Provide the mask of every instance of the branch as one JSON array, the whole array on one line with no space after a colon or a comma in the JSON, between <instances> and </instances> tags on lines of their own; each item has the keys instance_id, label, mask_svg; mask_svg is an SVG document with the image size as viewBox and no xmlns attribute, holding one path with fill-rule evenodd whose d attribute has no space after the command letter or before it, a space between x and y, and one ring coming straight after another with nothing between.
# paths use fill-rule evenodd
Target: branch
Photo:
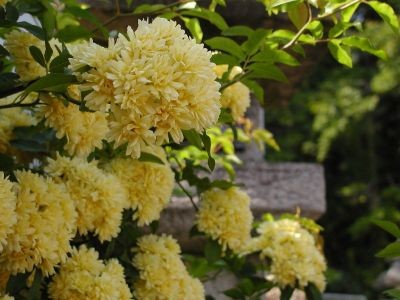
<instances>
[{"instance_id":1,"label":"branch","mask_svg":"<svg viewBox=\"0 0 400 300\"><path fill-rule=\"evenodd\" d=\"M302 27L290 41L282 47L282 49L286 49L289 48L294 45L307 28L308 26L312 21L313 20L312 16L312 12L310 4L307 2L305 2L305 6L306 4L308 14L306 23L302 26Z\"/></svg>"},{"instance_id":2,"label":"branch","mask_svg":"<svg viewBox=\"0 0 400 300\"><path fill-rule=\"evenodd\" d=\"M349 7L358 3L360 3L364 1L362 0L355 0L348 2L341 5L337 7L337 8L330 12L328 12L324 14L320 15L315 18L315 20L320 20L335 14Z\"/></svg>"}]
</instances>

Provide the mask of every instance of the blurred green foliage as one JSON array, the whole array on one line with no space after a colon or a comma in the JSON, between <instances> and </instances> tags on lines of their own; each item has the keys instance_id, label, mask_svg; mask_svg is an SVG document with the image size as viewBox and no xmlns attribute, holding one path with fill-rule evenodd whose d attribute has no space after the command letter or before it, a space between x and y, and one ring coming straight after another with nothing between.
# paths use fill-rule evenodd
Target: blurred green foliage
<instances>
[{"instance_id":1,"label":"blurred green foliage","mask_svg":"<svg viewBox=\"0 0 400 300\"><path fill-rule=\"evenodd\" d=\"M378 258L374 255L394 240L370 221L377 219L384 219L399 224L400 220L400 126L400 37L387 26L376 22L369 22L363 35L370 37L375 46L385 49L389 57L387 61L378 61L359 53L353 53L356 67L352 69L336 67L328 56L321 61L310 76L304 80L300 89L286 107L266 106L266 126L274 133L281 148L281 152L267 152L266 156L268 161L318 161L324 163L327 185L327 212L321 221L324 228L325 249L330 268L328 275L328 292L357 293L364 294L374 300L385 287L376 286L377 276L388 267L389 262Z\"/></svg>"}]
</instances>

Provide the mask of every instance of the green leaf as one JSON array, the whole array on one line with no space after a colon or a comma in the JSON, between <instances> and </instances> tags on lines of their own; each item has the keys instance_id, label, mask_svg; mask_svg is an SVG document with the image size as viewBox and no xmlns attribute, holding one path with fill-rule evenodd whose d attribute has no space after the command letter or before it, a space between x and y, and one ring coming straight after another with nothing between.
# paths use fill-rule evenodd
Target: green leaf
<instances>
[{"instance_id":1,"label":"green leaf","mask_svg":"<svg viewBox=\"0 0 400 300\"><path fill-rule=\"evenodd\" d=\"M367 1L366 3L374 9L377 14L389 25L390 25L392 29L396 32L398 32L399 26L399 21L392 7L386 3L381 2L377 1Z\"/></svg>"},{"instance_id":2,"label":"green leaf","mask_svg":"<svg viewBox=\"0 0 400 300\"><path fill-rule=\"evenodd\" d=\"M50 69L49 67L51 73L64 73L64 69L69 65L69 59L71 56L65 46L63 46L63 49L61 53L51 61L50 65Z\"/></svg>"},{"instance_id":3,"label":"green leaf","mask_svg":"<svg viewBox=\"0 0 400 300\"><path fill-rule=\"evenodd\" d=\"M211 58L211 62L215 63L217 65L224 65L226 64L230 66L236 66L239 64L239 60L233 56L223 53L215 53Z\"/></svg>"},{"instance_id":4,"label":"green leaf","mask_svg":"<svg viewBox=\"0 0 400 300\"><path fill-rule=\"evenodd\" d=\"M222 293L227 296L233 299L246 299L245 294L244 296L241 290L236 288L233 288L231 289L226 290Z\"/></svg>"},{"instance_id":5,"label":"green leaf","mask_svg":"<svg viewBox=\"0 0 400 300\"><path fill-rule=\"evenodd\" d=\"M349 36L351 37L346 37L341 40L343 44L351 47L355 47L365 52L367 52L380 58L384 60L388 59L387 58L387 53L383 50L374 48L370 42L369 39L363 37L353 36Z\"/></svg>"},{"instance_id":6,"label":"green leaf","mask_svg":"<svg viewBox=\"0 0 400 300\"><path fill-rule=\"evenodd\" d=\"M388 221L375 219L375 220L370 221L392 235L397 238L400 238L400 228L395 223Z\"/></svg>"},{"instance_id":7,"label":"green leaf","mask_svg":"<svg viewBox=\"0 0 400 300\"><path fill-rule=\"evenodd\" d=\"M307 29L311 32L313 36L319 39L323 37L324 31L324 30L323 26L321 22L317 20L313 20L307 27Z\"/></svg>"},{"instance_id":8,"label":"green leaf","mask_svg":"<svg viewBox=\"0 0 400 300\"><path fill-rule=\"evenodd\" d=\"M347 30L351 28L356 25L353 23L348 23L338 22L330 29L328 34L329 38L335 38L339 36L345 32Z\"/></svg>"},{"instance_id":9,"label":"green leaf","mask_svg":"<svg viewBox=\"0 0 400 300\"><path fill-rule=\"evenodd\" d=\"M352 60L351 55L349 50L341 46L341 41L337 39L334 39L328 42L328 48L332 56L340 63L351 68L352 66Z\"/></svg>"},{"instance_id":10,"label":"green leaf","mask_svg":"<svg viewBox=\"0 0 400 300\"><path fill-rule=\"evenodd\" d=\"M30 274L31 273L25 272L27 273L19 273L16 275L11 275L8 281L7 280L6 293L7 293L11 295L16 295L26 286L26 282Z\"/></svg>"},{"instance_id":11,"label":"green leaf","mask_svg":"<svg viewBox=\"0 0 400 300\"><path fill-rule=\"evenodd\" d=\"M67 12L71 13L73 16L78 17L87 21L91 23L97 27L102 33L104 37L108 37L108 30L104 27L102 23L90 10L91 9L83 8L79 7L81 6L67 6L64 11Z\"/></svg>"},{"instance_id":12,"label":"green leaf","mask_svg":"<svg viewBox=\"0 0 400 300\"><path fill-rule=\"evenodd\" d=\"M265 63L254 63L249 66L248 69L252 71L249 76L250 78L271 79L283 82L287 82L288 80L284 73L277 67L271 64Z\"/></svg>"},{"instance_id":13,"label":"green leaf","mask_svg":"<svg viewBox=\"0 0 400 300\"><path fill-rule=\"evenodd\" d=\"M250 296L254 293L254 289L255 287L251 279L247 278L246 278L242 280L241 280L238 285L238 288L242 291L244 295L249 296Z\"/></svg>"},{"instance_id":14,"label":"green leaf","mask_svg":"<svg viewBox=\"0 0 400 300\"><path fill-rule=\"evenodd\" d=\"M360 2L358 2L342 11L342 21L345 23L347 23L351 21L352 17L359 6L360 4Z\"/></svg>"},{"instance_id":15,"label":"green leaf","mask_svg":"<svg viewBox=\"0 0 400 300\"><path fill-rule=\"evenodd\" d=\"M42 67L46 68L46 61L40 49L35 46L30 46L29 49L31 55L37 63L39 63Z\"/></svg>"},{"instance_id":16,"label":"green leaf","mask_svg":"<svg viewBox=\"0 0 400 300\"><path fill-rule=\"evenodd\" d=\"M294 288L288 286L283 289L281 289L281 293L280 300L290 300L292 295L294 291Z\"/></svg>"},{"instance_id":17,"label":"green leaf","mask_svg":"<svg viewBox=\"0 0 400 300\"><path fill-rule=\"evenodd\" d=\"M379 251L376 255L378 257L391 258L395 258L400 256L400 242L394 242L385 247L383 250Z\"/></svg>"},{"instance_id":18,"label":"green leaf","mask_svg":"<svg viewBox=\"0 0 400 300\"><path fill-rule=\"evenodd\" d=\"M308 9L305 3L299 3L298 4L294 6L288 10L288 16L289 18L296 27L298 29L302 28L306 23L308 19Z\"/></svg>"},{"instance_id":19,"label":"green leaf","mask_svg":"<svg viewBox=\"0 0 400 300\"><path fill-rule=\"evenodd\" d=\"M234 122L233 116L232 115L228 109L224 108L222 108L219 117L218 122L223 124L227 123L231 123Z\"/></svg>"},{"instance_id":20,"label":"green leaf","mask_svg":"<svg viewBox=\"0 0 400 300\"><path fill-rule=\"evenodd\" d=\"M216 261L221 257L222 251L221 247L218 243L218 242L212 240L208 240L205 246L204 252L205 256L209 263L212 263Z\"/></svg>"},{"instance_id":21,"label":"green leaf","mask_svg":"<svg viewBox=\"0 0 400 300\"><path fill-rule=\"evenodd\" d=\"M400 289L392 289L384 291L384 294L388 296L393 298L394 299L400 299Z\"/></svg>"},{"instance_id":22,"label":"green leaf","mask_svg":"<svg viewBox=\"0 0 400 300\"><path fill-rule=\"evenodd\" d=\"M225 36L239 36L250 37L254 32L254 30L247 26L240 25L236 26L230 27L224 30L221 34Z\"/></svg>"},{"instance_id":23,"label":"green leaf","mask_svg":"<svg viewBox=\"0 0 400 300\"><path fill-rule=\"evenodd\" d=\"M284 50L274 49L266 49L253 56L251 60L251 61L268 63L280 63L291 66L297 66L300 64L297 59L285 51Z\"/></svg>"},{"instance_id":24,"label":"green leaf","mask_svg":"<svg viewBox=\"0 0 400 300\"><path fill-rule=\"evenodd\" d=\"M46 62L49 62L53 54L53 50L48 41L47 39L45 42L45 53L44 57Z\"/></svg>"},{"instance_id":25,"label":"green leaf","mask_svg":"<svg viewBox=\"0 0 400 300\"><path fill-rule=\"evenodd\" d=\"M215 159L212 157L211 152L211 140L209 136L208 136L206 132L205 132L201 135L201 139L203 143L205 149L208 155L208 165L210 170L213 171L215 167Z\"/></svg>"},{"instance_id":26,"label":"green leaf","mask_svg":"<svg viewBox=\"0 0 400 300\"><path fill-rule=\"evenodd\" d=\"M25 93L27 95L32 92L47 91L58 91L64 88L73 83L77 83L75 76L67 74L49 74L39 79L31 84L26 88Z\"/></svg>"},{"instance_id":27,"label":"green leaf","mask_svg":"<svg viewBox=\"0 0 400 300\"><path fill-rule=\"evenodd\" d=\"M201 150L203 149L202 142L202 140L200 134L198 133L193 129L189 130L183 130L183 134L186 140L192 145Z\"/></svg>"},{"instance_id":28,"label":"green leaf","mask_svg":"<svg viewBox=\"0 0 400 300\"><path fill-rule=\"evenodd\" d=\"M136 7L133 12L135 14L148 14L153 12L158 11L166 7L164 4L153 4L155 5L147 4L143 4Z\"/></svg>"},{"instance_id":29,"label":"green leaf","mask_svg":"<svg viewBox=\"0 0 400 300\"><path fill-rule=\"evenodd\" d=\"M181 15L195 17L207 20L209 22L214 25L219 29L222 30L226 30L228 27L227 23L221 15L217 13L204 8L197 8L195 9L185 10L181 12Z\"/></svg>"},{"instance_id":30,"label":"green leaf","mask_svg":"<svg viewBox=\"0 0 400 300\"><path fill-rule=\"evenodd\" d=\"M244 44L245 46L245 50L249 53L247 54L251 55L258 51L260 47L264 44L266 36L267 36L268 32L267 30L263 29L259 29L255 31L249 36L249 37L248 41Z\"/></svg>"},{"instance_id":31,"label":"green leaf","mask_svg":"<svg viewBox=\"0 0 400 300\"><path fill-rule=\"evenodd\" d=\"M29 288L27 300L40 300L42 299L41 294L41 287L42 275L40 270L39 269L35 269L35 272L34 279L30 288Z\"/></svg>"},{"instance_id":32,"label":"green leaf","mask_svg":"<svg viewBox=\"0 0 400 300\"><path fill-rule=\"evenodd\" d=\"M4 72L6 73L0 73L0 91L5 91L9 89L14 87L19 84L18 80L19 76L17 74L9 72Z\"/></svg>"},{"instance_id":33,"label":"green leaf","mask_svg":"<svg viewBox=\"0 0 400 300\"><path fill-rule=\"evenodd\" d=\"M25 29L32 34L38 38L42 40L44 40L46 39L46 35L42 28L31 24L23 21L24 22L19 22L16 24L17 26Z\"/></svg>"},{"instance_id":34,"label":"green leaf","mask_svg":"<svg viewBox=\"0 0 400 300\"><path fill-rule=\"evenodd\" d=\"M226 180L215 180L211 182L210 187L211 188L218 188L224 190L226 190L234 186L237 186L234 183Z\"/></svg>"},{"instance_id":35,"label":"green leaf","mask_svg":"<svg viewBox=\"0 0 400 300\"><path fill-rule=\"evenodd\" d=\"M181 19L184 21L186 28L190 31L191 35L195 38L197 42L201 42L201 41L203 37L203 32L201 28L199 20L196 18L186 18L182 17Z\"/></svg>"},{"instance_id":36,"label":"green leaf","mask_svg":"<svg viewBox=\"0 0 400 300\"><path fill-rule=\"evenodd\" d=\"M19 17L19 13L15 6L10 2L7 2L6 7L6 20L10 21L11 22L15 22L17 21Z\"/></svg>"},{"instance_id":37,"label":"green leaf","mask_svg":"<svg viewBox=\"0 0 400 300\"><path fill-rule=\"evenodd\" d=\"M247 86L254 94L259 102L262 104L264 103L264 88L259 84L255 81L248 79L244 79L240 81Z\"/></svg>"},{"instance_id":38,"label":"green leaf","mask_svg":"<svg viewBox=\"0 0 400 300\"><path fill-rule=\"evenodd\" d=\"M307 300L321 300L323 299L320 291L319 290L314 284L310 283L309 283L304 290L307 298Z\"/></svg>"},{"instance_id":39,"label":"green leaf","mask_svg":"<svg viewBox=\"0 0 400 300\"><path fill-rule=\"evenodd\" d=\"M93 34L82 26L79 26L69 25L64 28L58 32L57 36L61 42L67 43L75 41L81 39L87 39L91 37L92 35Z\"/></svg>"},{"instance_id":40,"label":"green leaf","mask_svg":"<svg viewBox=\"0 0 400 300\"><path fill-rule=\"evenodd\" d=\"M164 164L164 163L160 158L153 154L145 152L141 152L140 158L137 160L144 162L148 162L160 164Z\"/></svg>"},{"instance_id":41,"label":"green leaf","mask_svg":"<svg viewBox=\"0 0 400 300\"><path fill-rule=\"evenodd\" d=\"M216 50L220 50L233 55L234 56L240 59L244 58L245 55L242 49L236 42L229 38L223 37L215 37L205 41L205 43L213 49Z\"/></svg>"}]
</instances>

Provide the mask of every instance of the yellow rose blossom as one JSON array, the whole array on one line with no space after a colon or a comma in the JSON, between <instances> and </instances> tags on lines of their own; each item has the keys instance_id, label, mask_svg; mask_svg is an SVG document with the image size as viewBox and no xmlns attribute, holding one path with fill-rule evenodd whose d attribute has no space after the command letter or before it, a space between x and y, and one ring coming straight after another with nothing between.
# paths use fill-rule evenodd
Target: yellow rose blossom
<instances>
[{"instance_id":1,"label":"yellow rose blossom","mask_svg":"<svg viewBox=\"0 0 400 300\"><path fill-rule=\"evenodd\" d=\"M11 149L10 142L13 138L13 131L15 127L31 126L37 123L36 119L29 111L19 107L12 107L14 108L0 109L0 153L8 153ZM1 105L12 103L18 95L13 95L0 100ZM24 101L24 103L31 103L36 95L30 94Z\"/></svg>"},{"instance_id":2,"label":"yellow rose blossom","mask_svg":"<svg viewBox=\"0 0 400 300\"><path fill-rule=\"evenodd\" d=\"M103 300L107 299L124 300L133 299L128 286L125 281L123 268L116 259L112 259L105 263L99 259L99 254L93 249L82 246L78 249L73 249L71 257L66 262L61 265L59 273L54 276L52 281L49 285L48 291L51 299L60 300Z\"/></svg>"},{"instance_id":3,"label":"yellow rose blossom","mask_svg":"<svg viewBox=\"0 0 400 300\"><path fill-rule=\"evenodd\" d=\"M240 82L236 82L223 90L220 101L222 107L230 109L233 119L236 121L240 120L241 116L242 118L250 105L250 91L247 86ZM228 71L228 65L218 65L214 69L220 79L224 73ZM238 67L233 67L230 72L229 77L231 80L242 72L242 69Z\"/></svg>"},{"instance_id":4,"label":"yellow rose blossom","mask_svg":"<svg viewBox=\"0 0 400 300\"><path fill-rule=\"evenodd\" d=\"M72 51L71 68L75 71L85 65L93 69L78 76L82 81L82 86L92 91L84 98L89 108L110 112L109 116L110 130L108 138L116 147L127 144L126 154L138 159L144 147L162 144L169 141L170 136L177 143L183 140L182 130L194 129L200 132L216 123L220 112L219 93L219 85L216 81L216 76L213 70L214 65L210 61L212 53L188 37L176 22L157 17L153 22L139 21L138 28L134 31L128 26L127 37L120 35L115 44L110 42L107 49L91 42L84 44L76 51Z\"/></svg>"},{"instance_id":5,"label":"yellow rose blossom","mask_svg":"<svg viewBox=\"0 0 400 300\"><path fill-rule=\"evenodd\" d=\"M139 278L134 284L134 293L137 299L149 299L168 300L172 299L189 300L204 300L204 288L199 280L191 277L187 271L180 257L180 248L176 241L171 236L164 236L148 235L141 237L138 241L138 245L137 252L133 260L133 264L139 271Z\"/></svg>"},{"instance_id":6,"label":"yellow rose blossom","mask_svg":"<svg viewBox=\"0 0 400 300\"><path fill-rule=\"evenodd\" d=\"M54 267L59 263L65 260L70 249L69 241L72 239L76 231L76 214L73 203L70 198L65 186L54 183L51 179L40 176L27 171L16 171L15 175L18 181L15 187L17 195L16 206L17 221L12 228L12 232L7 239L7 244L0 255L0 269L16 274L22 272L31 272L35 266L40 269L46 276L54 273Z\"/></svg>"},{"instance_id":7,"label":"yellow rose blossom","mask_svg":"<svg viewBox=\"0 0 400 300\"><path fill-rule=\"evenodd\" d=\"M9 33L5 35L5 42L4 46L9 52L16 69L16 73L20 76L21 80L26 81L30 81L42 76L46 75L46 69L34 60L30 53L29 47L34 46L38 48L43 52L44 52L45 47L44 43L36 37L30 33L16 30L14 30Z\"/></svg>"},{"instance_id":8,"label":"yellow rose blossom","mask_svg":"<svg viewBox=\"0 0 400 300\"><path fill-rule=\"evenodd\" d=\"M77 226L80 234L86 234L90 231L96 234L101 242L108 241L117 236L120 230L123 209L128 205L126 192L124 188L116 177L111 174L107 174L102 170L98 168L96 161L88 162L84 159L80 158L74 158L72 159L58 155L56 159L50 159L45 171L58 182L65 183L78 212Z\"/></svg>"},{"instance_id":9,"label":"yellow rose blossom","mask_svg":"<svg viewBox=\"0 0 400 300\"><path fill-rule=\"evenodd\" d=\"M156 151L158 156L164 160L164 164L160 164L149 162L143 162L132 159L126 159L118 158L111 161L109 165L110 171L116 175L128 192L130 205L132 209L136 210L133 217L137 220L139 226L147 225L152 222L159 219L161 211L166 207L170 199L174 185L174 175L161 149Z\"/></svg>"},{"instance_id":10,"label":"yellow rose blossom","mask_svg":"<svg viewBox=\"0 0 400 300\"><path fill-rule=\"evenodd\" d=\"M199 230L205 233L220 243L224 251L228 248L234 252L239 254L243 247L250 238L250 233L252 226L253 217L250 208L250 199L246 193L235 187L232 187L226 190L214 189L205 192L202 197L196 221L197 226Z\"/></svg>"},{"instance_id":11,"label":"yellow rose blossom","mask_svg":"<svg viewBox=\"0 0 400 300\"><path fill-rule=\"evenodd\" d=\"M12 226L16 223L17 219L15 210L16 208L16 196L13 190L13 185L8 179L4 177L4 173L0 171L0 253L2 252L3 248L7 243L7 237L12 231Z\"/></svg>"},{"instance_id":12,"label":"yellow rose blossom","mask_svg":"<svg viewBox=\"0 0 400 300\"><path fill-rule=\"evenodd\" d=\"M64 148L71 155L86 157L96 148L102 148L102 141L106 136L109 129L105 113L101 112L82 112L77 105L71 104L65 105L61 100L49 95L42 95L41 98L45 104L40 109L38 114L45 118L45 124L55 130L57 138L62 139L65 135L67 142Z\"/></svg>"},{"instance_id":13,"label":"yellow rose blossom","mask_svg":"<svg viewBox=\"0 0 400 300\"><path fill-rule=\"evenodd\" d=\"M315 284L321 292L325 289L325 280L324 273L326 270L326 263L322 253L317 248L314 237L296 221L285 219L275 221L268 221L261 224L257 230L259 236L251 240L246 247L244 253L260 252L261 259L267 258L271 260L270 278L281 287L290 286L294 288L297 282L300 288L304 288L310 283Z\"/></svg>"}]
</instances>

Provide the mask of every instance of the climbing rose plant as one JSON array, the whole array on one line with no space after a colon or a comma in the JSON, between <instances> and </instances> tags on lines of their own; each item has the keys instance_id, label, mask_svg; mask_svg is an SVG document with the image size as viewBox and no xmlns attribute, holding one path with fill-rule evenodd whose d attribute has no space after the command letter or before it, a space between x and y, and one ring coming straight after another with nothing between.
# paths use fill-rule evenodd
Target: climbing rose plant
<instances>
[{"instance_id":1,"label":"climbing rose plant","mask_svg":"<svg viewBox=\"0 0 400 300\"><path fill-rule=\"evenodd\" d=\"M269 131L257 128L244 116L253 93L261 103L264 99L263 80L287 81L281 65L298 66L307 46L326 43L330 52L339 63L351 67L353 49L365 51L384 59L385 53L354 32L353 27L360 27L353 17L360 5L370 7L396 31L400 25L390 5L377 1L357 0L345 1L263 0L267 15L286 14L293 23L293 30L278 28L252 28L241 25L230 27L216 9L230 5L223 0L213 0L207 8L185 0L167 4L131 6L133 1L115 2L115 15L103 24L83 5L76 1L24 0L0 2L0 33L4 41L0 49L0 299L146 299L206 299L204 283L223 270L235 273L240 283L221 293L234 299L257 299L273 288L280 288L282 299L289 299L295 289L303 289L309 299L319 299L326 286L324 275L326 264L319 240L320 226L298 215L284 215L275 220L270 214L255 222L250 207L251 199L235 180L234 164L242 162L235 154L234 142L256 143L263 151L265 144L278 151L278 145ZM173 195L189 197L196 215L190 236L202 236L205 247L195 255L182 252L177 240L157 231L158 221ZM135 21L122 32L108 31L118 18L130 18ZM219 34L203 41L202 26L208 22ZM226 172L224 179L215 179L210 175L216 167ZM21 21L21 15L31 15L32 22Z\"/></svg>"}]
</instances>

